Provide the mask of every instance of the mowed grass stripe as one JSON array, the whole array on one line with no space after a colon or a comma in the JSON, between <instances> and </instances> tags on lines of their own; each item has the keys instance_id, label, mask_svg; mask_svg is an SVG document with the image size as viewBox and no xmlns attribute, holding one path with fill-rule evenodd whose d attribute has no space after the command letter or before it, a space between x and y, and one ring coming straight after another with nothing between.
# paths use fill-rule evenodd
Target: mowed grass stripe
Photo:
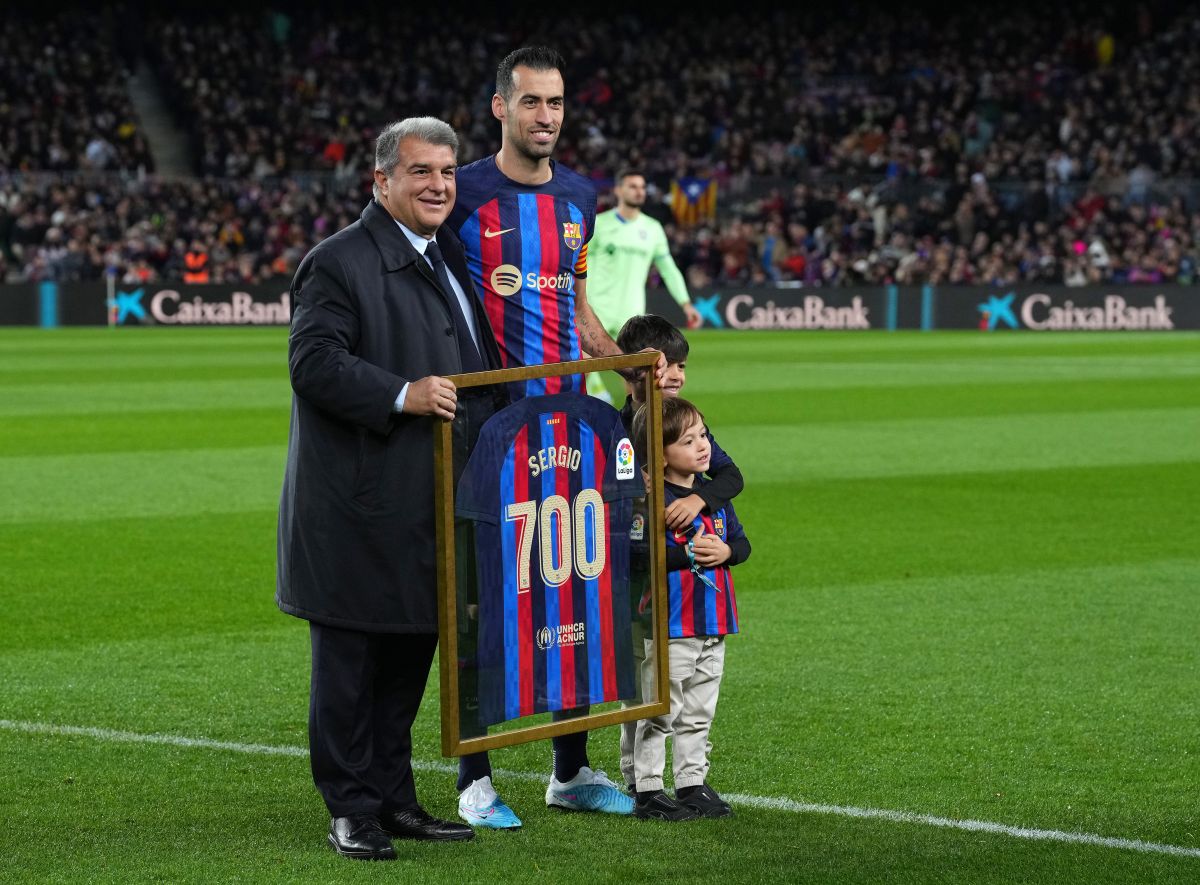
<instances>
[{"instance_id":1,"label":"mowed grass stripe","mask_svg":"<svg viewBox=\"0 0 1200 885\"><path fill-rule=\"evenodd\" d=\"M8 417L4 421L4 431L0 438L0 456L73 455L86 448L87 454L156 451L205 448L218 449L283 445L288 432L289 412L276 406L239 408L231 406L221 410L218 420L212 410L180 410L165 408L140 413L62 414L39 416Z\"/></svg>"},{"instance_id":2,"label":"mowed grass stripe","mask_svg":"<svg viewBox=\"0 0 1200 885\"><path fill-rule=\"evenodd\" d=\"M1070 436L1054 421L1111 415L1092 431L1123 437L1159 427L1151 412L1200 409L1188 374L1138 387L1147 364L1195 361L1196 336L713 335L694 335L688 388L749 478L737 505L754 543L753 558L735 572L745 632L731 641L714 741L713 782L723 792L863 809L913 809L935 817L1118 836L1180 846L1197 845L1195 703L1200 662L1188 631L1197 619L1200 464L1187 446L1170 462L976 471L972 455L961 472L877 474L881 455L836 439L864 476L774 478L769 461L805 459L810 428L851 435L862 420L873 437L893 422L916 464L919 434L969 418L986 438L1003 414L1019 429L1031 414L1052 419L1029 438ZM279 416L278 473L227 473L226 486L257 486L261 510L0 524L7 630L0 634L4 718L303 747L306 738L308 629L273 607L275 514L288 409L284 330L260 341L279 348L279 393L245 413L236 382L220 393L235 410L197 409L194 418L212 422L207 436L182 417L178 435L200 434L190 449L267 450L269 414ZM327 819L302 760L101 744L79 737L0 736L0 767L9 772L0 812L15 823L9 856L23 880L324 881L375 875L332 856L323 842ZM1192 881L1198 860L1117 852L1095 846L1034 843L880 820L787 815L742 805L735 820L672 830L669 851L661 828L546 812L540 782L514 779L501 786L527 823L520 834L483 834L468 847L410 846L386 874L424 881L635 881L679 874L678 857L705 857L705 874L727 881ZM810 347L825 349L823 374L871 362L926 364L927 374L910 386L797 388L739 402L733 392L802 372ZM1054 362L1113 358L1131 377L1113 384L1083 368L1077 381L964 384L942 364L980 362L1002 374L1005 356ZM169 412L105 410L96 441L118 455L120 427L176 450L167 427L186 403ZM261 330L209 330L189 336L130 329L130 352L177 341L253 340ZM549 772L548 746L542 742L495 753L496 766L512 771ZM414 735L417 759L438 757L436 673ZM453 777L427 770L417 777L430 810L454 816ZM61 446L75 403L65 383L63 403L47 416L45 452ZM589 742L594 764L615 774L616 732L607 728ZM18 446L6 454L35 455L38 413L29 414ZM755 445L762 426L789 416L794 433ZM234 381L215 346L211 351L218 384ZM712 395L709 378L736 378L729 394ZM167 384L179 382L182 368L153 376ZM1080 437L1069 452L1107 444ZM620 864L596 863L598 843ZM962 427L962 447L985 446ZM94 453L83 429L77 450ZM1164 450L1180 440L1159 433Z\"/></svg>"},{"instance_id":3,"label":"mowed grass stripe","mask_svg":"<svg viewBox=\"0 0 1200 885\"><path fill-rule=\"evenodd\" d=\"M131 374L128 370L157 373L173 373L177 371L213 366L214 354L207 349L198 351L187 347L177 347L168 351L148 352L141 348L135 350L105 353L100 360L94 352L78 351L54 354L30 353L0 353L0 382L32 376L73 372L76 377L86 377L96 372L100 363L105 374L116 373ZM269 347L231 348L218 354L221 367L243 368L269 366L281 370L279 342L272 342Z\"/></svg>"},{"instance_id":4,"label":"mowed grass stripe","mask_svg":"<svg viewBox=\"0 0 1200 885\"><path fill-rule=\"evenodd\" d=\"M1200 351L1200 332L1190 331L1171 333L1091 333L983 334L973 331L940 330L935 334L907 331L888 333L804 333L772 331L737 334L706 328L687 332L693 358L704 363L708 347L733 366L764 359L768 354L781 357L823 354L866 361L878 359L894 361L898 354L915 361L959 357L973 360L1020 358L1031 354L1040 358L1053 354L1079 356L1150 355L1186 354L1194 356Z\"/></svg>"},{"instance_id":5,"label":"mowed grass stripe","mask_svg":"<svg viewBox=\"0 0 1200 885\"><path fill-rule=\"evenodd\" d=\"M19 881L228 882L366 881L441 882L556 882L623 883L696 878L733 883L812 883L886 881L895 883L1048 881L1106 883L1183 881L1196 867L1193 859L1114 850L1100 846L1021 841L927 826L823 815L799 815L743 806L735 818L673 828L667 840L662 828L613 815L564 815L544 808L541 781L509 777L505 795L522 813L526 826L518 832L481 832L471 842L455 844L400 843L397 861L384 865L356 865L336 856L323 841L328 819L315 796L302 758L205 752L166 745L143 747L65 736L40 742L40 766L27 770L16 763L30 753L30 739L0 740L0 761L13 775L8 793L18 807L37 805L38 818L14 817L9 858ZM418 795L433 814L454 817L452 774L427 769L416 773ZM169 780L174 788L168 800L156 790L158 780ZM702 876L694 866L702 858Z\"/></svg>"},{"instance_id":6,"label":"mowed grass stripe","mask_svg":"<svg viewBox=\"0 0 1200 885\"><path fill-rule=\"evenodd\" d=\"M282 365L278 354L272 354L270 359L256 365L215 365L211 362L200 361L191 366L182 365L162 368L146 367L110 367L106 365L103 370L51 369L42 370L35 375L19 372L0 372L0 395L13 388L23 392L39 387L56 396L61 388L79 380L89 385L116 386L143 383L147 381L204 384L212 381L275 378L287 383L287 365Z\"/></svg>"},{"instance_id":7,"label":"mowed grass stripe","mask_svg":"<svg viewBox=\"0 0 1200 885\"><path fill-rule=\"evenodd\" d=\"M18 416L39 416L65 414L135 414L156 412L163 409L220 412L228 408L288 408L291 392L285 371L265 377L248 377L240 373L233 378L217 380L159 380L125 381L117 383L92 381L82 378L76 384L14 385L0 389L0 419Z\"/></svg>"},{"instance_id":8,"label":"mowed grass stripe","mask_svg":"<svg viewBox=\"0 0 1200 885\"><path fill-rule=\"evenodd\" d=\"M719 435L722 428L740 424L750 415L755 425L783 425L801 428L801 440L808 425L827 423L858 423L897 419L962 418L982 416L1048 414L1119 411L1133 407L1147 409L1200 407L1200 385L1193 379L1155 379L1152 383L1137 379L1073 381L1033 386L1026 383L994 384L982 389L973 384L947 384L889 388L876 386L830 389L806 389L801 396L781 401L780 392L756 390L751 386L738 392L714 393L698 388L696 394L689 393Z\"/></svg>"},{"instance_id":9,"label":"mowed grass stripe","mask_svg":"<svg viewBox=\"0 0 1200 885\"><path fill-rule=\"evenodd\" d=\"M1200 408L1167 408L1150 410L1124 410L1101 413L1036 414L808 425L801 431L786 425L741 424L729 429L713 427L722 446L732 453L750 481L768 481L955 473L1113 466L1200 460Z\"/></svg>"},{"instance_id":10,"label":"mowed grass stripe","mask_svg":"<svg viewBox=\"0 0 1200 885\"><path fill-rule=\"evenodd\" d=\"M743 633L729 645L721 702L725 717L714 726L713 743L753 747L757 763L779 775L778 759L787 759L785 778L810 801L917 808L946 817L979 817L1070 829L1103 829L1155 840L1192 842L1196 815L1192 786L1200 776L1200 746L1194 736L1194 698L1200 689L1200 652L1191 634L1200 612L1200 559L1184 559L1115 566L1033 570L1012 574L918 578L847 587L790 585L785 598L745 596L741 602ZM764 667L787 675L781 683L763 684Z\"/></svg>"},{"instance_id":11,"label":"mowed grass stripe","mask_svg":"<svg viewBox=\"0 0 1200 885\"><path fill-rule=\"evenodd\" d=\"M1200 457L1200 412L1199 408L906 421L807 426L803 435L803 450L796 453L797 432L789 427L744 425L720 433L721 442L738 457L750 482L1046 469L1168 463ZM93 519L255 509L271 505L282 474L283 446L0 457L0 522ZM240 477L232 488L229 476Z\"/></svg>"},{"instance_id":12,"label":"mowed grass stripe","mask_svg":"<svg viewBox=\"0 0 1200 885\"><path fill-rule=\"evenodd\" d=\"M831 815L868 820L880 820L902 824L916 824L1019 839L1077 844L1171 856L1200 858L1200 848L1195 848L1090 834L1012 826L994 822L943 818L914 812L802 803L786 797L751 795L727 792L725 796L732 804L782 813ZM187 749L237 753L259 756L308 757L308 748L300 746L252 744L156 733L150 734L87 727L16 721L0 719L0 730L22 734L79 737L105 742L174 746ZM493 774L499 779L548 783L548 776L537 772L496 769ZM414 770L456 774L459 767L448 763L413 760Z\"/></svg>"},{"instance_id":13,"label":"mowed grass stripe","mask_svg":"<svg viewBox=\"0 0 1200 885\"><path fill-rule=\"evenodd\" d=\"M1106 357L1063 359L1058 357L1000 361L988 359L923 362L906 360L903 351L892 353L893 361L867 362L857 361L852 350L844 361L807 361L759 357L739 363L735 370L712 374L689 363L695 386L709 392L726 393L742 390L748 379L754 379L754 390L837 390L869 386L893 388L955 384L984 388L993 385L1021 382L1032 385L1079 380L1106 381L1137 379L1148 382L1157 379L1194 379L1200 376L1200 358L1177 356L1124 360Z\"/></svg>"},{"instance_id":14,"label":"mowed grass stripe","mask_svg":"<svg viewBox=\"0 0 1200 885\"><path fill-rule=\"evenodd\" d=\"M0 562L4 562L5 617L21 629L0 631L0 653L21 649L44 651L156 636L168 643L198 634L225 633L297 623L279 613L274 604L276 512L274 508L247 512L65 523L0 524Z\"/></svg>"},{"instance_id":15,"label":"mowed grass stripe","mask_svg":"<svg viewBox=\"0 0 1200 885\"><path fill-rule=\"evenodd\" d=\"M73 455L23 456L0 458L0 523L54 520L65 522L130 517L156 517L203 513L233 513L277 507L286 452L282 445L252 447L145 452L125 452Z\"/></svg>"},{"instance_id":16,"label":"mowed grass stripe","mask_svg":"<svg viewBox=\"0 0 1200 885\"><path fill-rule=\"evenodd\" d=\"M1129 746L1161 743L1161 735L1130 714L1149 699L1163 726L1192 716L1190 686L1200 681L1200 650L1189 638L1200 600L1187 592L1200 574L1200 559L1177 559L973 575L971 581L942 576L816 587L798 583L774 585L770 594L745 586L741 601L743 633L728 642L738 665L729 668L722 731L760 730L761 736L730 755L742 759L786 754L788 741L865 726L873 741L913 748L911 731L876 728L891 719L960 723L934 740L981 740L989 731L1004 732L1027 716L1051 730L1042 746L1048 750L1076 724L1050 715L1040 702L1106 711L1112 718L1089 718L1087 733L1120 732L1123 740L1104 750L1130 759ZM199 716L209 737L267 743L279 729L301 734L304 719L286 720L304 703L306 682L299 677L309 654L307 625L275 609L270 569L261 569L263 579L196 593L207 584L224 584L223 576L195 575L191 583L173 586L158 573L122 596L80 591L63 594L61 609L47 614L63 626L58 642L44 647L10 635L0 658L6 692L6 716L84 721L103 727L182 731ZM124 609L125 630L89 630L87 621L104 606ZM789 702L767 722L741 716L772 700ZM783 772L763 770L752 779L786 776ZM1181 764L1200 766L1200 757Z\"/></svg>"},{"instance_id":17,"label":"mowed grass stripe","mask_svg":"<svg viewBox=\"0 0 1200 885\"><path fill-rule=\"evenodd\" d=\"M739 592L769 592L776 587L814 587L876 582L881 579L947 576L970 582L975 575L1018 573L1031 569L1136 563L1167 557L1195 557L1200 529L1200 511L1194 489L1200 489L1200 463L1194 462L1088 468L759 483L736 505L755 550L750 560L738 569Z\"/></svg>"},{"instance_id":18,"label":"mowed grass stripe","mask_svg":"<svg viewBox=\"0 0 1200 885\"><path fill-rule=\"evenodd\" d=\"M731 640L713 775L757 795L788 795L822 803L918 808L947 817L985 817L1034 825L1121 832L1141 838L1179 840L1179 824L1192 810L1189 784L1199 775L1200 757L1177 754L1171 736L1190 729L1198 653L1188 636L1199 603L1185 592L1198 573L1196 560L1125 567L1042 570L1019 577L985 576L965 591L958 579L887 582L868 587L827 588L806 604L780 610L777 600L744 599L745 634ZM194 734L197 721L212 740L303 743L304 679L308 638L301 625L280 616L280 629L164 640L160 637L3 658L4 679L13 688L8 716L150 732ZM1134 795L1159 789L1154 815L1108 807L1108 793L1116 789ZM417 727L418 757L436 757L437 710L427 708ZM617 740L613 728L595 734L592 755L609 763ZM533 746L497 764L542 767L544 750ZM1156 711L1154 729L1139 715L1148 704ZM788 596L803 600L804 587L791 587ZM148 677L146 661L161 661Z\"/></svg>"},{"instance_id":19,"label":"mowed grass stripe","mask_svg":"<svg viewBox=\"0 0 1200 885\"><path fill-rule=\"evenodd\" d=\"M27 353L36 356L72 355L84 352L94 353L100 361L109 355L123 353L175 353L186 351L211 353L218 362L222 354L246 350L281 348L286 349L287 327L247 327L231 328L209 327L155 327L126 327L111 329L64 327L52 330L0 327L0 349L9 354Z\"/></svg>"},{"instance_id":20,"label":"mowed grass stripe","mask_svg":"<svg viewBox=\"0 0 1200 885\"><path fill-rule=\"evenodd\" d=\"M1185 489L1200 486L1200 463L1131 467L759 484L738 506L756 553L736 572L740 595L775 594L780 588L842 586L895 578L950 576L969 582L973 575L1019 573L1027 569L1134 563L1195 555L1200 513L1189 495L1147 495L1146 489ZM243 513L0 525L0 555L8 584L17 589L6 603L8 615L23 629L0 633L0 648L89 642L150 632L162 635L264 622L273 615L275 507Z\"/></svg>"}]
</instances>

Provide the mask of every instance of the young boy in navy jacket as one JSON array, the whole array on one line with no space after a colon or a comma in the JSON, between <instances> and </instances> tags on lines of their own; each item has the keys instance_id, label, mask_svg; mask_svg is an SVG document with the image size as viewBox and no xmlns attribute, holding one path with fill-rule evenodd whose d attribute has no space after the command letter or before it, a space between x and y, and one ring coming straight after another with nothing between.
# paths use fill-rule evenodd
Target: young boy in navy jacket
<instances>
[{"instance_id":1,"label":"young boy in navy jacket","mask_svg":"<svg viewBox=\"0 0 1200 885\"><path fill-rule=\"evenodd\" d=\"M708 736L715 712L724 665L725 636L738 632L738 616L731 567L748 559L751 545L730 503L698 512L683 528L666 528L666 566L668 574L668 609L670 713L636 722L633 753L636 790L635 817L677 821L699 817L730 816L731 808L708 783ZM711 465L712 447L702 413L686 399L674 397L663 399L664 502L667 508L701 490ZM647 464L646 410L644 405L634 417L632 432L636 453L642 464ZM667 736L672 738L675 799L664 792L664 776ZM647 639L642 671L644 696L653 692L654 668L644 661L654 661L652 640Z\"/></svg>"},{"instance_id":2,"label":"young boy in navy jacket","mask_svg":"<svg viewBox=\"0 0 1200 885\"><path fill-rule=\"evenodd\" d=\"M627 353L636 353L648 348L662 352L667 361L662 390L664 400L678 396L686 383L686 368L690 347L682 332L660 315L646 314L632 317L624 323L617 336L617 344ZM742 491L744 484L742 474L733 460L709 433L708 440L712 449L706 481L688 494L671 500L665 517L669 528L686 529L703 509L707 508L710 513L721 509ZM622 724L620 744L620 765L628 793L636 793L633 750L636 722ZM621 410L622 421L634 440L632 425L635 412L643 405L644 384L626 381L626 400ZM633 650L640 669L645 640L649 635L642 621L634 620ZM646 514L643 507L638 506L630 540L639 541L638 532L644 532ZM648 577L638 571L646 563L635 558L632 577L634 586ZM640 692L633 702L641 702Z\"/></svg>"}]
</instances>

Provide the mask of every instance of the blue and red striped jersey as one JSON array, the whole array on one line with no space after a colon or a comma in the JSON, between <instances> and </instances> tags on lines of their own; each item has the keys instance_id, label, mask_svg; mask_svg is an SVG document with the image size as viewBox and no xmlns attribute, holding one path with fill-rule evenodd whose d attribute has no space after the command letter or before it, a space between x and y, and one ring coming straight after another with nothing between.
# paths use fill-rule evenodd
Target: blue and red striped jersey
<instances>
[{"instance_id":1,"label":"blue and red striped jersey","mask_svg":"<svg viewBox=\"0 0 1200 885\"><path fill-rule=\"evenodd\" d=\"M618 412L607 404L586 395L565 393L525 398L495 414L483 427L460 481L456 501L457 516L474 520L478 587L478 657L480 722L486 725L528 715L633 697L635 684L630 627L629 538L633 499L646 493Z\"/></svg>"},{"instance_id":2,"label":"blue and red striped jersey","mask_svg":"<svg viewBox=\"0 0 1200 885\"><path fill-rule=\"evenodd\" d=\"M731 568L726 565L700 570L714 586L710 586L689 569L668 571L668 634L670 638L729 635L738 632L738 615ZM717 535L726 542L746 536L731 503L713 513L702 511L693 521L691 531L678 533L666 530L667 548L685 546L692 534L702 529L707 534ZM664 487L665 506L693 489L684 490L667 483Z\"/></svg>"},{"instance_id":3,"label":"blue and red striped jersey","mask_svg":"<svg viewBox=\"0 0 1200 885\"><path fill-rule=\"evenodd\" d=\"M575 279L587 277L587 246L594 228L596 196L592 181L552 161L553 178L542 186L523 185L504 176L491 156L457 169L457 198L448 222L463 243L468 265L495 334L504 368L576 360L581 354L575 319ZM509 384L512 398L583 390L582 376L575 375Z\"/></svg>"}]
</instances>

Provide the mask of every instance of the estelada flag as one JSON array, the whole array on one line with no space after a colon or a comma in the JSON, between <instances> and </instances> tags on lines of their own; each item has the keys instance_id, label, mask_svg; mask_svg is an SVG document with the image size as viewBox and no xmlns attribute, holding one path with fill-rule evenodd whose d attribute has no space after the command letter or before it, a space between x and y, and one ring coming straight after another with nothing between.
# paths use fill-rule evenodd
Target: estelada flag
<instances>
[{"instance_id":1,"label":"estelada flag","mask_svg":"<svg viewBox=\"0 0 1200 885\"><path fill-rule=\"evenodd\" d=\"M702 222L715 220L717 193L717 181L710 178L683 177L672 182L670 194L672 210L677 224L684 227L692 227Z\"/></svg>"}]
</instances>

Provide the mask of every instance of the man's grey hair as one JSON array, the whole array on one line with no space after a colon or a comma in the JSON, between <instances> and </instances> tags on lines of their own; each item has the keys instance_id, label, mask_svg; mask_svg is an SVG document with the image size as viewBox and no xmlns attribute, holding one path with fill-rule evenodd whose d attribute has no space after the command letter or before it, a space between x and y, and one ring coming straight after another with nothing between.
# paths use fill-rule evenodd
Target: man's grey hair
<instances>
[{"instance_id":1,"label":"man's grey hair","mask_svg":"<svg viewBox=\"0 0 1200 885\"><path fill-rule=\"evenodd\" d=\"M376 142L375 168L390 177L399 160L400 145L406 138L415 138L428 144L449 146L457 157L459 142L457 135L450 125L435 117L412 117L391 123L380 132ZM379 196L378 185L373 188L375 198Z\"/></svg>"}]
</instances>

